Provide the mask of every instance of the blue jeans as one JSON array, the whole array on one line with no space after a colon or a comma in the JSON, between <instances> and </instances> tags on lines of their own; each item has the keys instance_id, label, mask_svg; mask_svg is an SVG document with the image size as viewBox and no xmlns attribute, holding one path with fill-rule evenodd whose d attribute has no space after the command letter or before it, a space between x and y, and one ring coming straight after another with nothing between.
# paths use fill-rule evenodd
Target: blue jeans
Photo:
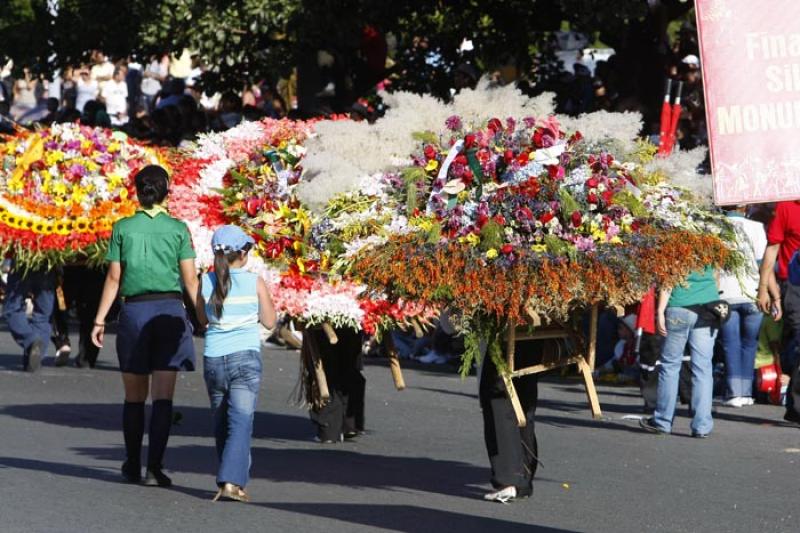
<instances>
[{"instance_id":1,"label":"blue jeans","mask_svg":"<svg viewBox=\"0 0 800 533\"><path fill-rule=\"evenodd\" d=\"M214 416L214 429L217 453L220 464L217 479L217 484L230 483L243 487L248 484L251 461L250 447L254 416L261 381L262 365L260 351L240 351L221 357L204 357L204 376Z\"/></svg>"},{"instance_id":2,"label":"blue jeans","mask_svg":"<svg viewBox=\"0 0 800 533\"><path fill-rule=\"evenodd\" d=\"M24 276L19 272L13 270L8 276L5 301L3 313L13 338L24 350L28 349L32 343L38 340L43 344L42 357L46 356L51 333L51 317L53 313L55 298L55 278L53 273L48 271L33 271ZM33 294L33 313L29 321L26 314L25 299L29 294Z\"/></svg>"},{"instance_id":3,"label":"blue jeans","mask_svg":"<svg viewBox=\"0 0 800 533\"><path fill-rule=\"evenodd\" d=\"M752 387L755 361L761 324L763 316L754 303L739 303L730 306L730 318L721 328L721 341L725 356L727 392L728 398L739 397L752 397Z\"/></svg>"},{"instance_id":4,"label":"blue jeans","mask_svg":"<svg viewBox=\"0 0 800 533\"><path fill-rule=\"evenodd\" d=\"M667 334L663 347L659 372L657 403L654 415L654 424L663 431L671 432L678 391L680 369L683 355L688 344L691 356L692 388L691 407L694 414L691 426L693 434L709 434L714 427L711 413L713 394L713 370L712 359L716 331L708 327L694 328L699 315L687 309L679 307L668 307L665 312Z\"/></svg>"}]
</instances>

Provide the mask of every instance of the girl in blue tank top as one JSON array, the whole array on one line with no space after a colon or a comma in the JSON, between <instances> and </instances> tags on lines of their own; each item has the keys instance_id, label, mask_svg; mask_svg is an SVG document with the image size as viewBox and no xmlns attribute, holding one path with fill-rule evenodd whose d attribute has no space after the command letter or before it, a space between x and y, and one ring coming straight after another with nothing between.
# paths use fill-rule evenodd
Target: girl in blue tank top
<instances>
[{"instance_id":1,"label":"girl in blue tank top","mask_svg":"<svg viewBox=\"0 0 800 533\"><path fill-rule=\"evenodd\" d=\"M214 416L214 428L219 467L217 478L218 491L213 501L223 498L246 502L250 500L245 488L249 479L251 438L254 414L259 394L262 368L259 323L270 329L275 326L276 314L265 282L255 274L244 270L248 254L255 241L238 227L228 225L218 229L211 240L214 253L214 271L203 276L201 286L201 296L198 300L198 318L206 326L204 357L204 376Z\"/></svg>"}]
</instances>

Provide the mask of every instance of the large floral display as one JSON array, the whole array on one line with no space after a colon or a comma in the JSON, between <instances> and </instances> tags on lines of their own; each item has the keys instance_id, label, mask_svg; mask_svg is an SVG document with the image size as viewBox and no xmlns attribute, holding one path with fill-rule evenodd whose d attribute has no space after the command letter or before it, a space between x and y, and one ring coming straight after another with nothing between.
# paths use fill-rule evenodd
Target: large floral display
<instances>
[{"instance_id":1,"label":"large floral display","mask_svg":"<svg viewBox=\"0 0 800 533\"><path fill-rule=\"evenodd\" d=\"M737 256L728 243L734 236L723 218L701 207L689 191L666 183L664 177L645 168L654 151L645 144L619 161L604 143L586 142L578 131L565 135L555 117L491 120L473 129L456 115L448 119L444 133L419 135L420 146L407 169L375 178L379 190L360 190L335 197L329 204L328 214L336 214L324 222L328 253L337 253L337 268L389 298L430 303L453 309L467 338L466 369L476 355L479 338L490 340L490 353L499 354L499 336L506 328L544 320L567 321L573 312L598 302L619 307L638 301L651 285L673 286L682 282L689 272L708 266L735 268Z\"/></svg>"},{"instance_id":2,"label":"large floral display","mask_svg":"<svg viewBox=\"0 0 800 533\"><path fill-rule=\"evenodd\" d=\"M61 124L36 132L21 132L0 144L0 249L4 255L13 255L19 268L50 267L77 261L96 262L102 260L113 223L120 218L133 214L136 208L135 193L132 177L142 166L157 162L155 153L131 141L123 134L100 128L93 129L73 124Z\"/></svg>"}]
</instances>

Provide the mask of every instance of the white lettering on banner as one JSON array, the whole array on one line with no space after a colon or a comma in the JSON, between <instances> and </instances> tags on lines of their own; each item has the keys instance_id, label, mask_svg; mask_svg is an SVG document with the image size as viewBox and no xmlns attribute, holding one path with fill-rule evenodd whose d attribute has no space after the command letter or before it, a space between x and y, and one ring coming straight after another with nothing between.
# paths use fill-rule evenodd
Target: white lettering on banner
<instances>
[{"instance_id":1,"label":"white lettering on banner","mask_svg":"<svg viewBox=\"0 0 800 533\"><path fill-rule=\"evenodd\" d=\"M721 106L716 108L717 121L720 135L726 135L800 128L800 100L769 103L741 105Z\"/></svg>"}]
</instances>

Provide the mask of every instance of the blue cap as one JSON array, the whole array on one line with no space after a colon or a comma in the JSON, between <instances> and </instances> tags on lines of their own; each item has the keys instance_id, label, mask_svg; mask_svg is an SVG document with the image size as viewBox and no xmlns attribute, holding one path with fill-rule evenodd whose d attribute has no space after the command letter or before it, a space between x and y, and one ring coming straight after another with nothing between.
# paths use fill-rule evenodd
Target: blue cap
<instances>
[{"instance_id":1,"label":"blue cap","mask_svg":"<svg viewBox=\"0 0 800 533\"><path fill-rule=\"evenodd\" d=\"M216 230L212 238L212 248L214 252L222 251L223 252L234 252L241 251L254 244L255 242L253 238L245 233L240 227L233 225L224 225Z\"/></svg>"}]
</instances>

